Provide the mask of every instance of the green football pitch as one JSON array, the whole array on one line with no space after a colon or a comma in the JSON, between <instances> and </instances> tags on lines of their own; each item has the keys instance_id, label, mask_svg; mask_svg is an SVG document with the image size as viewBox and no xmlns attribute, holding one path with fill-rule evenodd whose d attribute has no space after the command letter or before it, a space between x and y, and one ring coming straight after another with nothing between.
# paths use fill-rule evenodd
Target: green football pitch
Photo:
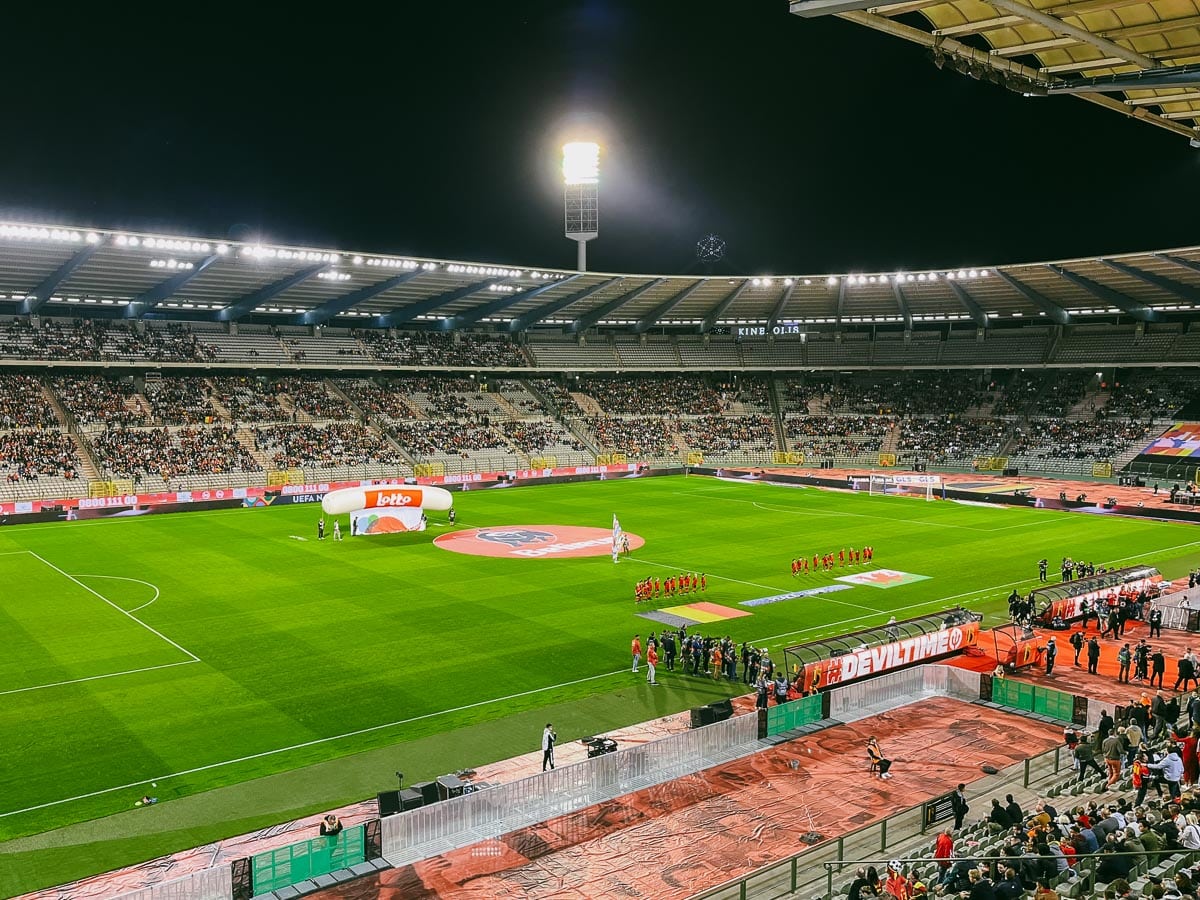
<instances>
[{"instance_id":1,"label":"green football pitch","mask_svg":"<svg viewBox=\"0 0 1200 900\"><path fill-rule=\"evenodd\" d=\"M542 719L553 713L564 740L677 711L733 690L674 673L656 690L628 672L630 638L662 627L635 615L633 584L644 576L703 570L709 579L705 601L753 613L692 629L772 648L962 604L997 617L1011 588L1033 584L1038 557L1155 564L1171 578L1200 563L1200 531L1186 525L1092 515L881 497L683 476L468 492L456 496L457 524L436 513L426 533L317 542L318 507L307 505L10 527L0 530L0 734L0 857L30 865L43 845L43 878L83 874L49 852L56 842L27 837L129 810L144 792L158 795L156 840L92 855L93 870L340 802L395 786L394 770L405 770L409 782L536 749ZM437 535L480 526L573 525L607 529L613 514L646 545L615 566L609 557L513 559L461 555L433 546ZM823 585L848 572L791 577L791 557L866 545L875 547L874 566L925 577L752 607L739 602ZM245 783L304 770L316 772L290 806ZM198 812L197 799L242 785L241 801ZM356 759L370 760L371 771L342 779Z\"/></svg>"}]
</instances>

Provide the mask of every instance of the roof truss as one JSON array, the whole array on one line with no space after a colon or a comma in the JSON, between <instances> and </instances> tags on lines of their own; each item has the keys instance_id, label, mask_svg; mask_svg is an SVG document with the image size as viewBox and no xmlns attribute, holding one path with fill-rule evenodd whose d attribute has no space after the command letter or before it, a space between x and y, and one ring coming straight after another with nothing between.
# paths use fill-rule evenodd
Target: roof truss
<instances>
[{"instance_id":1,"label":"roof truss","mask_svg":"<svg viewBox=\"0 0 1200 900\"><path fill-rule=\"evenodd\" d=\"M465 327L480 320L494 315L524 300L535 298L555 287L573 282L582 276L577 274L561 280L547 283L522 291L511 294L504 294L494 300L463 312L446 320L451 328Z\"/></svg>"},{"instance_id":2,"label":"roof truss","mask_svg":"<svg viewBox=\"0 0 1200 900\"><path fill-rule=\"evenodd\" d=\"M512 320L509 328L514 332L527 330L534 324L552 316L571 305L585 299L600 290L612 284L613 280L602 282L556 300L546 305L530 311ZM613 279L619 281L624 279Z\"/></svg>"},{"instance_id":3,"label":"roof truss","mask_svg":"<svg viewBox=\"0 0 1200 900\"><path fill-rule=\"evenodd\" d=\"M125 318L139 318L145 313L176 294L184 286L204 271L221 257L216 254L211 254L194 263L193 268L180 272L163 282L140 295L129 303L124 312Z\"/></svg>"},{"instance_id":4,"label":"roof truss","mask_svg":"<svg viewBox=\"0 0 1200 900\"><path fill-rule=\"evenodd\" d=\"M376 321L380 327L392 327L414 321L420 317L462 298L481 290L486 290L489 285L504 281L499 277L493 277L458 288L405 306L378 317Z\"/></svg>"},{"instance_id":5,"label":"roof truss","mask_svg":"<svg viewBox=\"0 0 1200 900\"><path fill-rule=\"evenodd\" d=\"M704 283L702 279L697 281L680 291L662 303L641 319L633 327L634 333L640 334L652 327L657 321L694 292Z\"/></svg>"},{"instance_id":6,"label":"roof truss","mask_svg":"<svg viewBox=\"0 0 1200 900\"><path fill-rule=\"evenodd\" d=\"M303 269L236 300L217 312L215 318L219 321L237 320L252 312L259 306L329 267L328 264L321 264ZM322 319L311 322L305 320L305 324L311 324L316 321L325 321ZM315 310L305 315L311 315Z\"/></svg>"},{"instance_id":7,"label":"roof truss","mask_svg":"<svg viewBox=\"0 0 1200 900\"><path fill-rule=\"evenodd\" d=\"M88 261L100 247L99 242L82 248L28 293L18 307L20 314L30 314L35 312L48 301L58 287L74 272Z\"/></svg>"},{"instance_id":8,"label":"roof truss","mask_svg":"<svg viewBox=\"0 0 1200 900\"><path fill-rule=\"evenodd\" d=\"M639 297L646 292L665 283L666 278L658 278L646 284L608 302L575 319L569 330L576 332L582 332L592 327L625 304Z\"/></svg>"},{"instance_id":9,"label":"roof truss","mask_svg":"<svg viewBox=\"0 0 1200 900\"><path fill-rule=\"evenodd\" d=\"M1049 299L1039 292L1021 282L1013 276L1001 270L996 270L995 274L1026 299L1042 310L1053 321L1057 324L1068 324L1071 320L1071 316L1066 310Z\"/></svg>"},{"instance_id":10,"label":"roof truss","mask_svg":"<svg viewBox=\"0 0 1200 900\"><path fill-rule=\"evenodd\" d=\"M957 280L951 280L946 282L966 310L979 327L987 329L989 322L986 313Z\"/></svg>"},{"instance_id":11,"label":"roof truss","mask_svg":"<svg viewBox=\"0 0 1200 900\"><path fill-rule=\"evenodd\" d=\"M1158 313L1123 293L1086 277L1072 272L1057 264L1049 264L1045 267L1082 288L1094 297L1123 311L1132 317L1145 322L1156 321L1162 318Z\"/></svg>"}]
</instances>

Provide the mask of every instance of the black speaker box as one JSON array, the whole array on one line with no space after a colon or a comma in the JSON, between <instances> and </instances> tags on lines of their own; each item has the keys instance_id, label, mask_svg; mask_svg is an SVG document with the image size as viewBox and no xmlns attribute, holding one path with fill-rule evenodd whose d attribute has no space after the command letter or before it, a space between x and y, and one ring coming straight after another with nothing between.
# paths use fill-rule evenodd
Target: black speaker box
<instances>
[{"instance_id":1,"label":"black speaker box","mask_svg":"<svg viewBox=\"0 0 1200 900\"><path fill-rule=\"evenodd\" d=\"M389 791L381 792L377 795L380 818L397 814L402 811L401 802L401 793L398 789Z\"/></svg>"},{"instance_id":2,"label":"black speaker box","mask_svg":"<svg viewBox=\"0 0 1200 900\"><path fill-rule=\"evenodd\" d=\"M421 794L425 805L429 805L440 801L437 783L433 781L425 781L427 782L414 783L411 788Z\"/></svg>"},{"instance_id":3,"label":"black speaker box","mask_svg":"<svg viewBox=\"0 0 1200 900\"><path fill-rule=\"evenodd\" d=\"M441 799L445 800L461 796L464 792L464 786L466 783L454 775L444 775L437 778L437 786Z\"/></svg>"},{"instance_id":4,"label":"black speaker box","mask_svg":"<svg viewBox=\"0 0 1200 900\"><path fill-rule=\"evenodd\" d=\"M696 728L701 727L704 723L702 719L702 707L690 708L690 728Z\"/></svg>"},{"instance_id":5,"label":"black speaker box","mask_svg":"<svg viewBox=\"0 0 1200 900\"><path fill-rule=\"evenodd\" d=\"M713 709L716 721L722 721L731 718L733 714L732 702L728 699L726 699L710 704Z\"/></svg>"},{"instance_id":6,"label":"black speaker box","mask_svg":"<svg viewBox=\"0 0 1200 900\"><path fill-rule=\"evenodd\" d=\"M401 811L407 811L418 808L424 805L423 795L415 789L410 788L399 791L400 799Z\"/></svg>"}]
</instances>

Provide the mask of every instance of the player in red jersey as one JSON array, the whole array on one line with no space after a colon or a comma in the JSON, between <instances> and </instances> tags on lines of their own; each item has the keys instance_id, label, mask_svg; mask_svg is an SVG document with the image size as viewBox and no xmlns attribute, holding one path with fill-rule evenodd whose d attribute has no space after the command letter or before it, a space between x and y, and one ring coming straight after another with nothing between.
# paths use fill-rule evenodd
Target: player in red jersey
<instances>
[{"instance_id":1,"label":"player in red jersey","mask_svg":"<svg viewBox=\"0 0 1200 900\"><path fill-rule=\"evenodd\" d=\"M705 573L701 573L700 578L700 590L705 593L707 589L707 578Z\"/></svg>"}]
</instances>

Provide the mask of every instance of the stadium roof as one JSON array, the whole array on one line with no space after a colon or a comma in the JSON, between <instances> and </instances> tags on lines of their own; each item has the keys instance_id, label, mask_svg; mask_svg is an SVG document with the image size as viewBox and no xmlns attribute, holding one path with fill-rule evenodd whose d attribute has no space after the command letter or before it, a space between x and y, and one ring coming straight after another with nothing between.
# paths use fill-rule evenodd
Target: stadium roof
<instances>
[{"instance_id":1,"label":"stadium roof","mask_svg":"<svg viewBox=\"0 0 1200 900\"><path fill-rule=\"evenodd\" d=\"M885 272L846 272L799 275L720 276L627 274L538 269L510 264L454 261L337 250L254 244L117 231L0 223L0 311L11 314L228 321L243 319L280 324L457 329L476 325L512 332L547 326L579 332L600 324L637 332L662 327L707 332L719 327L762 326L785 322L812 325L881 324L907 328L958 321L985 327L1003 320L1064 324L1117 315L1142 321L1200 316L1200 247L1049 262Z\"/></svg>"},{"instance_id":2,"label":"stadium roof","mask_svg":"<svg viewBox=\"0 0 1200 900\"><path fill-rule=\"evenodd\" d=\"M1189 138L1193 146L1200 148L1200 4L1195 0L1094 0L1021 2L1017 0L912 0L881 4L876 0L790 0L791 12L804 18L831 15L926 46L935 65L995 83L1026 95L1070 94Z\"/></svg>"}]
</instances>

